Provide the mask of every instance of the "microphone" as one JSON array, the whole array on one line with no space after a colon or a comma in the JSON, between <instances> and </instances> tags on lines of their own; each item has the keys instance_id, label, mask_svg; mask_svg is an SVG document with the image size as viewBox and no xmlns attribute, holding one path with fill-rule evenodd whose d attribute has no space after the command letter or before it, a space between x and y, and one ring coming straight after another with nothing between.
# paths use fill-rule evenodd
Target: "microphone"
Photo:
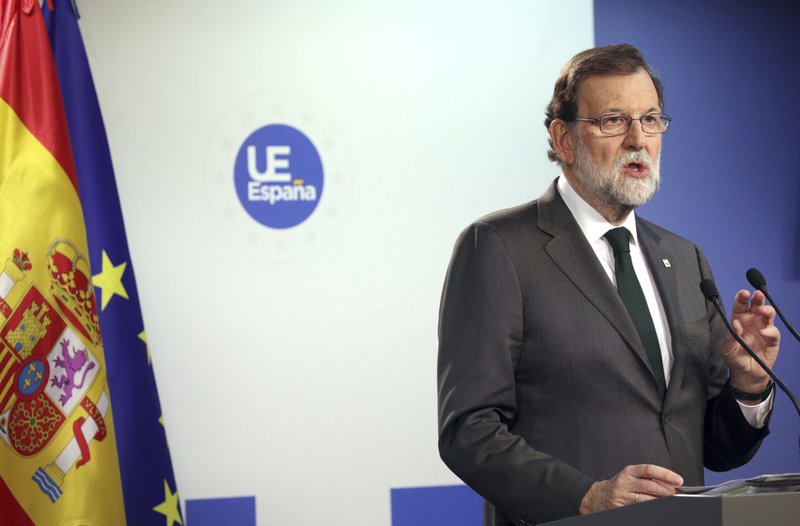
<instances>
[{"instance_id":1,"label":"microphone","mask_svg":"<svg viewBox=\"0 0 800 526\"><path fill-rule=\"evenodd\" d=\"M712 280L708 279L703 279L700 284L700 288L707 300L712 302L730 333L734 338L770 377L774 382L790 399L799 415L800 415L800 405L794 395L788 388L762 360L744 341L735 331L728 320L724 312L716 286Z\"/></svg>"},{"instance_id":2,"label":"microphone","mask_svg":"<svg viewBox=\"0 0 800 526\"><path fill-rule=\"evenodd\" d=\"M755 268L750 268L746 273L746 277L750 284L756 289L761 291L766 297L792 335L800 342L800 336L797 332L786 319L767 289L765 279L762 273Z\"/></svg>"}]
</instances>

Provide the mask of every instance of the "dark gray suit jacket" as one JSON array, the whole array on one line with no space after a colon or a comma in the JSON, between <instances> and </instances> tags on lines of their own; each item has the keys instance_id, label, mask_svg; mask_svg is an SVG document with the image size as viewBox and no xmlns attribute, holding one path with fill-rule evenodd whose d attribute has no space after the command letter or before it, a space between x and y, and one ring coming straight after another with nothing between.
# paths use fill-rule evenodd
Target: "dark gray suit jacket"
<instances>
[{"instance_id":1,"label":"dark gray suit jacket","mask_svg":"<svg viewBox=\"0 0 800 526\"><path fill-rule=\"evenodd\" d=\"M719 471L742 465L754 454L768 429L755 430L747 423L728 389L723 389L728 372L716 350L726 329L699 289L700 281L712 276L704 255L694 244L638 217L638 237L664 306L671 334L674 363L666 396L660 394L639 336L615 289L553 184L539 200L484 217L466 229L457 242L444 286L440 312L438 374L440 455L451 470L486 499L485 524L539 523L578 514L579 503L593 482L611 477L629 464L653 463L678 472L690 486L703 483L703 466Z\"/></svg>"}]
</instances>

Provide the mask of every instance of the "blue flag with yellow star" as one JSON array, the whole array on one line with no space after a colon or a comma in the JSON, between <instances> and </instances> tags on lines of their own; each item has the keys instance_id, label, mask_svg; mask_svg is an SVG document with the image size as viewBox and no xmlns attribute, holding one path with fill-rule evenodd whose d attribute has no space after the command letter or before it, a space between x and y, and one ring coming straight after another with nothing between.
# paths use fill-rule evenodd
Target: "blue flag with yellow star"
<instances>
[{"instance_id":1,"label":"blue flag with yellow star","mask_svg":"<svg viewBox=\"0 0 800 526\"><path fill-rule=\"evenodd\" d=\"M107 363L108 386L112 403L125 512L128 525L164 525L183 524L178 501L178 495L149 351L137 291L105 129L89 65L78 24L78 13L73 1L54 0L51 11L47 1L43 7L44 18L52 47L66 115L86 229L92 281L99 310L99 322Z\"/></svg>"}]
</instances>

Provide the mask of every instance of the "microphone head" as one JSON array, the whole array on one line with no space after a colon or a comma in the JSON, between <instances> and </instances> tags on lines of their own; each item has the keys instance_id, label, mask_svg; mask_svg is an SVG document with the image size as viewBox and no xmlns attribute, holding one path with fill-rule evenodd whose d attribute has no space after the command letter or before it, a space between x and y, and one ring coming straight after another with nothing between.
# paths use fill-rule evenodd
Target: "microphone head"
<instances>
[{"instance_id":1,"label":"microphone head","mask_svg":"<svg viewBox=\"0 0 800 526\"><path fill-rule=\"evenodd\" d=\"M746 277L748 281L755 289L764 291L766 288L766 284L765 279L761 272L754 268L750 268L746 273Z\"/></svg>"},{"instance_id":2,"label":"microphone head","mask_svg":"<svg viewBox=\"0 0 800 526\"><path fill-rule=\"evenodd\" d=\"M710 279L707 278L702 280L700 284L700 288L707 300L711 301L715 298L719 296L715 283Z\"/></svg>"}]
</instances>

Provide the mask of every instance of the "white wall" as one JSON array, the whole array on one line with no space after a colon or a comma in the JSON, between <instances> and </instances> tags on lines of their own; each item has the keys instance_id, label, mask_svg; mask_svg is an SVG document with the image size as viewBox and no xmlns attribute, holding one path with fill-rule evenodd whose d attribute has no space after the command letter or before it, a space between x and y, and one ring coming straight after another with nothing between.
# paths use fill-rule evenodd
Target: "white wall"
<instances>
[{"instance_id":1,"label":"white wall","mask_svg":"<svg viewBox=\"0 0 800 526\"><path fill-rule=\"evenodd\" d=\"M181 500L255 494L259 524L389 525L389 488L458 482L439 460L436 448L436 333L438 300L452 245L460 230L479 215L536 198L558 171L547 159L543 111L562 63L576 52L593 44L591 1L527 1L478 2L341 0L324 2L80 0L81 26L107 128ZM273 231L254 222L237 202L232 181L232 162L247 134L276 121L291 124L312 138L326 165L326 190L319 208L308 221L289 231Z\"/></svg>"}]
</instances>

